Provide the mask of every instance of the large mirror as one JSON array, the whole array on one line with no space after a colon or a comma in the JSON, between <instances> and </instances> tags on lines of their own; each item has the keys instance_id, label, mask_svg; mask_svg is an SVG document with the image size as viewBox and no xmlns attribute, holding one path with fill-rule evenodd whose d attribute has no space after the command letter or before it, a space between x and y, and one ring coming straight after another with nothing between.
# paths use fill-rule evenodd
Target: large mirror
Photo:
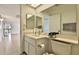
<instances>
[{"instance_id":1,"label":"large mirror","mask_svg":"<svg viewBox=\"0 0 79 59\"><path fill-rule=\"evenodd\" d=\"M42 29L42 17L38 16L36 16L36 28L41 29Z\"/></svg>"},{"instance_id":2,"label":"large mirror","mask_svg":"<svg viewBox=\"0 0 79 59\"><path fill-rule=\"evenodd\" d=\"M26 28L27 32L31 32L34 33L39 31L39 29L42 33L42 17L40 16L38 16L30 14L26 14Z\"/></svg>"},{"instance_id":3,"label":"large mirror","mask_svg":"<svg viewBox=\"0 0 79 59\"><path fill-rule=\"evenodd\" d=\"M31 14L27 14L26 17L26 28L29 29L34 29L34 28L35 16Z\"/></svg>"},{"instance_id":4,"label":"large mirror","mask_svg":"<svg viewBox=\"0 0 79 59\"><path fill-rule=\"evenodd\" d=\"M35 29L36 33L38 33L39 36L43 31L43 30L42 26L43 28L42 24L43 26L42 21L42 17L40 16L36 16L36 31Z\"/></svg>"}]
</instances>

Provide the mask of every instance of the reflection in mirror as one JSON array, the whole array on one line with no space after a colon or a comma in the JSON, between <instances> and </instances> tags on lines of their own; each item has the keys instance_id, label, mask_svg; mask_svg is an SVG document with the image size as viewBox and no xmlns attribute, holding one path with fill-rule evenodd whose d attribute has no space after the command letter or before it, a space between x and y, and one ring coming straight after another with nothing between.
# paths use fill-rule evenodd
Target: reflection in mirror
<instances>
[{"instance_id":1,"label":"reflection in mirror","mask_svg":"<svg viewBox=\"0 0 79 59\"><path fill-rule=\"evenodd\" d=\"M34 15L28 14L27 14L26 18L27 16L26 27L28 29L34 29Z\"/></svg>"},{"instance_id":2,"label":"reflection in mirror","mask_svg":"<svg viewBox=\"0 0 79 59\"><path fill-rule=\"evenodd\" d=\"M36 16L31 14L27 14L26 17L26 32L34 34L38 33L39 35L42 31L42 17Z\"/></svg>"},{"instance_id":3,"label":"reflection in mirror","mask_svg":"<svg viewBox=\"0 0 79 59\"><path fill-rule=\"evenodd\" d=\"M31 14L26 14L26 32L31 33L33 33L35 21L35 16Z\"/></svg>"},{"instance_id":4,"label":"reflection in mirror","mask_svg":"<svg viewBox=\"0 0 79 59\"><path fill-rule=\"evenodd\" d=\"M37 27L41 26L42 28L42 17L36 16L36 27Z\"/></svg>"},{"instance_id":5,"label":"reflection in mirror","mask_svg":"<svg viewBox=\"0 0 79 59\"><path fill-rule=\"evenodd\" d=\"M39 36L42 32L42 17L38 16L36 16L36 26Z\"/></svg>"}]
</instances>

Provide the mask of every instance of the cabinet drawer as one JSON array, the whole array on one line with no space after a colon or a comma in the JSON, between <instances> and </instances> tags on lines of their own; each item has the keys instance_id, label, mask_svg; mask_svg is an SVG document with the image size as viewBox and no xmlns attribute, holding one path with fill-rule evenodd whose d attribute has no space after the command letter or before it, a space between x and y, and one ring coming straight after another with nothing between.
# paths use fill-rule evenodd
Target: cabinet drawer
<instances>
[{"instance_id":1,"label":"cabinet drawer","mask_svg":"<svg viewBox=\"0 0 79 59\"><path fill-rule=\"evenodd\" d=\"M26 41L31 44L35 46L35 39L30 38L26 37L25 40Z\"/></svg>"},{"instance_id":2,"label":"cabinet drawer","mask_svg":"<svg viewBox=\"0 0 79 59\"><path fill-rule=\"evenodd\" d=\"M52 46L52 51L56 54L62 55L66 55L67 53L67 55L71 54L71 46L73 45L66 43L68 44L57 41L51 40Z\"/></svg>"}]
</instances>

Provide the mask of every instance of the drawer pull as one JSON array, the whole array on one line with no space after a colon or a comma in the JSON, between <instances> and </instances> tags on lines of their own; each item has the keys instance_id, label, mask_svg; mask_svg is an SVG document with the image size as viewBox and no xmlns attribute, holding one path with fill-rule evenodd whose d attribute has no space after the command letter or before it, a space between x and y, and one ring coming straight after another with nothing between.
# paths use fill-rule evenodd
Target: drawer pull
<instances>
[{"instance_id":1,"label":"drawer pull","mask_svg":"<svg viewBox=\"0 0 79 59\"><path fill-rule=\"evenodd\" d=\"M43 48L46 46L43 44L39 44L38 47Z\"/></svg>"}]
</instances>

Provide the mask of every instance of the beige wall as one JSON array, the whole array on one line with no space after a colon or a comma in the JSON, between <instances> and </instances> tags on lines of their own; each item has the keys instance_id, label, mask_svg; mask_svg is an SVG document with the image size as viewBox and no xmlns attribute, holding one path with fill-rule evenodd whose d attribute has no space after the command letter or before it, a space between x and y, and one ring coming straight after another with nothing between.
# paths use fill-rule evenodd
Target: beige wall
<instances>
[{"instance_id":1,"label":"beige wall","mask_svg":"<svg viewBox=\"0 0 79 59\"><path fill-rule=\"evenodd\" d=\"M48 9L42 13L46 13L45 14L47 13L48 15L59 14L60 14L60 19L61 17L60 21L61 19L61 27L60 25L61 29L61 33L64 34L70 34L68 35L72 34L70 35L76 35L76 33L68 32L63 31L63 23L69 23L76 22L76 5L72 4L74 5L64 4L66 5L57 5ZM56 23L55 21L54 23Z\"/></svg>"},{"instance_id":2,"label":"beige wall","mask_svg":"<svg viewBox=\"0 0 79 59\"><path fill-rule=\"evenodd\" d=\"M76 12L77 14L76 13L77 17L77 34L79 37L79 3L77 6L77 10Z\"/></svg>"},{"instance_id":3,"label":"beige wall","mask_svg":"<svg viewBox=\"0 0 79 59\"><path fill-rule=\"evenodd\" d=\"M39 13L42 11L43 11L48 8L55 5L56 4L44 4L42 5L35 10Z\"/></svg>"}]
</instances>

